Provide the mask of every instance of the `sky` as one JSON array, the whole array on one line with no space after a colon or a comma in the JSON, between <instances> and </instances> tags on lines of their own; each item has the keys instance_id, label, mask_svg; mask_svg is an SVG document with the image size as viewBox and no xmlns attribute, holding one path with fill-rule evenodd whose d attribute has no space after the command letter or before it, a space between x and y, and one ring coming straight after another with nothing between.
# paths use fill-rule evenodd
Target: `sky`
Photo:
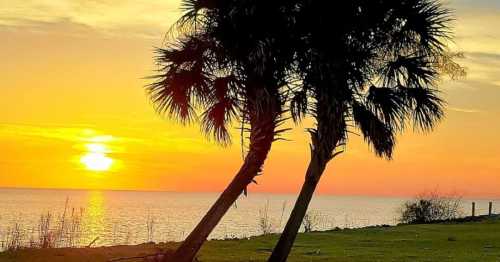
<instances>
[{"instance_id":1,"label":"sky","mask_svg":"<svg viewBox=\"0 0 500 262\"><path fill-rule=\"evenodd\" d=\"M201 134L198 124L182 126L155 113L142 87L149 82L145 77L152 74L155 69L152 58L153 47L162 45L165 33L180 14L180 0L123 0L10 0L0 2L0 172L0 187L61 188L131 190L154 190L188 192L215 192L223 190L242 163L241 145L236 131L231 147L220 147ZM360 137L351 136L345 153L330 162L318 189L319 194L353 195L409 196L428 191L437 191L475 197L500 197L500 76L500 0L452 0L446 3L455 11L455 41L450 48L465 53L465 58L458 61L468 70L467 78L456 81L444 80L439 87L447 104L446 117L432 133L425 134L409 131L399 136L393 160L378 159ZM305 130L312 122L306 121L284 135L289 141L276 141L265 164L263 175L258 177L258 185L251 185L250 192L294 193L299 191L309 159L308 137Z\"/></svg>"}]
</instances>

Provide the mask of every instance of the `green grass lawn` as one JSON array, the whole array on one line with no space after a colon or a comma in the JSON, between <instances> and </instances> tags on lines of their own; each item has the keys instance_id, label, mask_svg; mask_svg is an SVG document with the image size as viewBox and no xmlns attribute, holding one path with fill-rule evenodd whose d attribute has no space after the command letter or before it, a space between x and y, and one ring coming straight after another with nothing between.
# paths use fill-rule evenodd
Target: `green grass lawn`
<instances>
[{"instance_id":1,"label":"green grass lawn","mask_svg":"<svg viewBox=\"0 0 500 262\"><path fill-rule=\"evenodd\" d=\"M392 227L385 227L311 233L299 235L291 255L289 261L406 261L500 261L500 219L492 219L479 222L419 225L407 225ZM152 245L125 246L102 248L63 249L35 250L24 250L13 253L6 253L0 254L0 261L105 261L111 258L142 255L155 252L164 248L173 248L176 244L171 243L164 245ZM248 240L232 240L210 241L205 244L199 256L199 261L265 261L277 239L277 235L253 237Z\"/></svg>"}]
</instances>

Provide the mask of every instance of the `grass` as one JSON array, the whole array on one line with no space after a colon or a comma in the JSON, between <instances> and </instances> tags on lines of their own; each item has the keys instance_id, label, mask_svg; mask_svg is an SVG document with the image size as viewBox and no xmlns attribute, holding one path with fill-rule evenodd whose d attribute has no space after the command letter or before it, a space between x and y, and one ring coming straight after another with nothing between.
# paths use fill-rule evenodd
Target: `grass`
<instances>
[{"instance_id":1,"label":"grass","mask_svg":"<svg viewBox=\"0 0 500 262\"><path fill-rule=\"evenodd\" d=\"M478 222L448 223L417 225L404 225L392 227L381 227L309 233L299 235L289 261L428 261L500 261L500 218L483 220ZM176 242L158 245L150 244L94 248L27 249L10 252L0 253L0 261L67 261L71 262L82 261L106 261L113 258L144 255L176 247ZM224 240L210 241L206 243L200 253L199 261L265 261L277 239L279 235L267 235L241 240Z\"/></svg>"}]
</instances>

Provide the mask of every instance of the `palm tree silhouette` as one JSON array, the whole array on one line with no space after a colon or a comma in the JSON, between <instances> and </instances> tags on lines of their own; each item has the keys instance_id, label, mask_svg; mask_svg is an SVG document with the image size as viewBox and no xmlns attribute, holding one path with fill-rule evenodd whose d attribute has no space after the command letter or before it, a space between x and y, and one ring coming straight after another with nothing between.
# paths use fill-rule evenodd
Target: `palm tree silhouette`
<instances>
[{"instance_id":1,"label":"palm tree silhouette","mask_svg":"<svg viewBox=\"0 0 500 262\"><path fill-rule=\"evenodd\" d=\"M319 1L305 0L299 2L296 36L300 39L298 48L299 72L303 80L303 88L297 92L292 100L292 112L294 119L299 120L306 115L312 115L317 125L309 130L311 137L311 158L302 188L285 228L269 260L273 262L286 261L316 187L328 162L342 152L352 128L356 127L377 156L391 159L396 141L396 135L410 124L417 129L429 132L443 116L443 103L436 88L440 73L461 73L461 67L453 62L453 57L447 50L445 43L451 37L448 25L452 18L450 11L434 0L387 0Z\"/></svg>"},{"instance_id":2,"label":"palm tree silhouette","mask_svg":"<svg viewBox=\"0 0 500 262\"><path fill-rule=\"evenodd\" d=\"M155 81L147 87L151 98L158 112L165 114L184 123L188 123L197 119L197 112L201 112L202 131L210 135L217 141L224 145L231 143L228 127L233 120L239 120L244 131L248 132L249 142L247 153L243 164L231 182L203 218L173 255L165 260L179 262L192 261L206 239L230 207L260 173L272 143L283 130L276 129L283 120L284 88L287 84L287 72L293 63L293 49L284 42L287 36L284 30L290 23L289 16L278 14L290 14L295 7L284 0L270 2L227 0L218 1L202 0L183 0L183 6L185 13L175 25L173 30L175 41L166 48L157 49L157 62L161 66L159 74L153 77Z\"/></svg>"}]
</instances>

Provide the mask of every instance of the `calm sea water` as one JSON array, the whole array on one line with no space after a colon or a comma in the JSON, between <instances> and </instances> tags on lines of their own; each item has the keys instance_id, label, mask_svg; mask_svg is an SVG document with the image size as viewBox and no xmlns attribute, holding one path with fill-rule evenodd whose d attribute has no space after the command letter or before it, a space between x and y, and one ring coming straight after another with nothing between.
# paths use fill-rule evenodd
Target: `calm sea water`
<instances>
[{"instance_id":1,"label":"calm sea water","mask_svg":"<svg viewBox=\"0 0 500 262\"><path fill-rule=\"evenodd\" d=\"M64 212L66 200L68 198L68 214L73 207L78 213L82 210L80 245L86 245L97 237L96 245L134 244L148 241L150 237L156 242L182 240L197 223L215 200L218 194L212 193L181 193L159 192L54 190L8 189L0 189L0 242L8 232L17 224L25 234L25 240L37 232L41 215L50 212L55 220ZM374 197L354 197L321 195L315 197L310 205L310 209L316 218L316 230L323 230L339 227L361 227L370 225L389 224L397 223L397 209L408 199L400 198ZM231 208L209 238L246 237L262 234L259 220L267 215L273 231L279 232L286 222L295 199L293 195L250 193L248 197L241 197L235 206ZM465 215L470 211L470 201L477 201L477 214L486 213L488 200L465 200L463 203ZM152 226L152 234L148 234L148 221L153 221ZM57 221L53 221L52 226L56 225Z\"/></svg>"}]
</instances>

